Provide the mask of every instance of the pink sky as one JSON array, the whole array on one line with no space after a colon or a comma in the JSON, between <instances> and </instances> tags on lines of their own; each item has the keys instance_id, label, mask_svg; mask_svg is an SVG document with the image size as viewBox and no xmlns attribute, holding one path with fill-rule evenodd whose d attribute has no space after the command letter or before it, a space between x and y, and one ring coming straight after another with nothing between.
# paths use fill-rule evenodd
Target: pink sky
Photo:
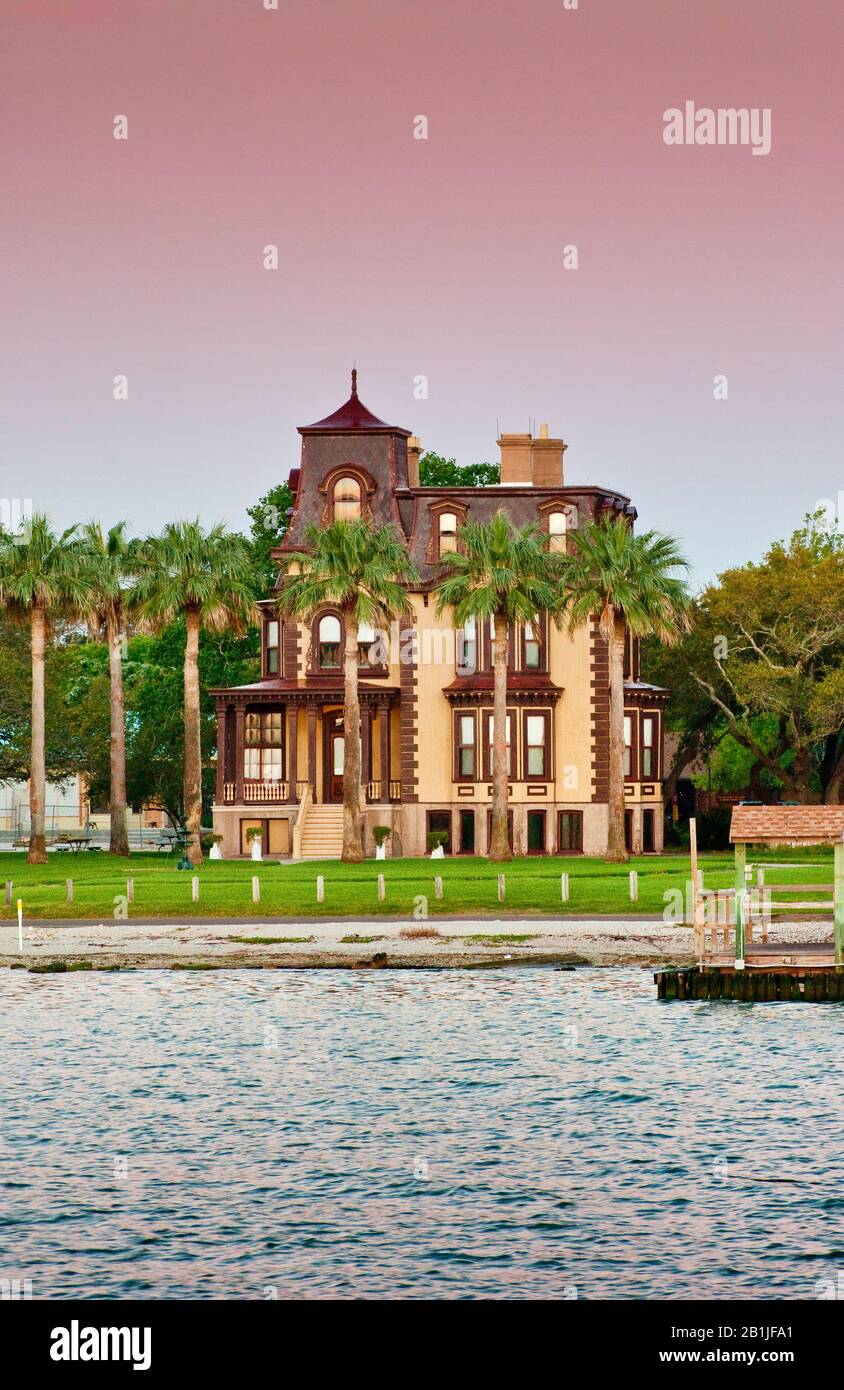
<instances>
[{"instance_id":1,"label":"pink sky","mask_svg":"<svg viewBox=\"0 0 844 1390\"><path fill-rule=\"evenodd\" d=\"M280 0L277 12L254 0L42 0L7 11L0 88L5 139L2 392L3 495L29 498L58 521L125 516L139 532L180 514L244 525L244 510L298 461L296 426L327 414L345 398L353 359L366 405L462 463L496 458L495 432L545 420L568 441L567 481L603 483L631 493L643 524L678 533L702 576L752 557L844 485L841 445L841 79L844 12L838 0L580 0L577 12L553 0ZM742 147L666 147L662 139L664 109L684 104L772 108L773 152L761 159ZM127 373L129 401L112 400L112 378ZM279 245L280 270L262 269L265 244ZM713 376L728 374L729 400L713 400ZM564 245L578 245L580 269L563 270ZM429 118L429 140L412 139L413 116ZM129 140L111 138L116 114L129 117ZM413 399L416 375L429 377L429 399Z\"/></svg>"}]
</instances>

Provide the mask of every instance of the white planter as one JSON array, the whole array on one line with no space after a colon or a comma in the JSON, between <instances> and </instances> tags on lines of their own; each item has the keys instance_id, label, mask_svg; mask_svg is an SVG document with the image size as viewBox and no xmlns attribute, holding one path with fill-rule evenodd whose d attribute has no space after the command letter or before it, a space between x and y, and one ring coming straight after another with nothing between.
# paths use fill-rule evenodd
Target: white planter
<instances>
[{"instance_id":1,"label":"white planter","mask_svg":"<svg viewBox=\"0 0 844 1390\"><path fill-rule=\"evenodd\" d=\"M440 858L444 857L444 846L441 845L431 851L430 858Z\"/></svg>"},{"instance_id":2,"label":"white planter","mask_svg":"<svg viewBox=\"0 0 844 1390\"><path fill-rule=\"evenodd\" d=\"M251 848L251 857L253 861L262 861L262 848L260 840L253 840Z\"/></svg>"},{"instance_id":3,"label":"white planter","mask_svg":"<svg viewBox=\"0 0 844 1390\"><path fill-rule=\"evenodd\" d=\"M211 847L209 853L209 859L214 860L221 860L223 856L222 855L220 845L214 842Z\"/></svg>"},{"instance_id":4,"label":"white planter","mask_svg":"<svg viewBox=\"0 0 844 1390\"><path fill-rule=\"evenodd\" d=\"M375 853L376 860L384 860L386 857L386 845L377 845Z\"/></svg>"}]
</instances>

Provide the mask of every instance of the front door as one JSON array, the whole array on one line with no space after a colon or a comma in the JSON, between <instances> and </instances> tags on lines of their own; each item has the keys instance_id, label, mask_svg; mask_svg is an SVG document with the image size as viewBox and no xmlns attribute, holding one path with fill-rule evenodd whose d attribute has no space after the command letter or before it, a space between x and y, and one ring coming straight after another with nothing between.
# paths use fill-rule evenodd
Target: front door
<instances>
[{"instance_id":1,"label":"front door","mask_svg":"<svg viewBox=\"0 0 844 1390\"><path fill-rule=\"evenodd\" d=\"M325 800L331 802L341 802L343 798L344 740L343 715L339 714L325 716L326 731L325 736L326 743L325 754Z\"/></svg>"}]
</instances>

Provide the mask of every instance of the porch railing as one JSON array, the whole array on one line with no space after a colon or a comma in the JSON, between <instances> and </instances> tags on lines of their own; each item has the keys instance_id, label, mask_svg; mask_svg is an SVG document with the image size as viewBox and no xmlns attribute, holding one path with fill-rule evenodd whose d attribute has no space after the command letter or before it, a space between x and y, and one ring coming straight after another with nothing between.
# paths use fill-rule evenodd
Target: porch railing
<instances>
[{"instance_id":1,"label":"porch railing","mask_svg":"<svg viewBox=\"0 0 844 1390\"><path fill-rule=\"evenodd\" d=\"M286 801L288 794L288 783L281 781L244 781L243 788L243 798L245 803L259 803L282 802Z\"/></svg>"},{"instance_id":2,"label":"porch railing","mask_svg":"<svg viewBox=\"0 0 844 1390\"><path fill-rule=\"evenodd\" d=\"M369 781L366 785L366 802L381 802L385 799L382 795L383 782L379 779ZM388 787L388 800L393 803L401 800L401 782L397 780L390 780Z\"/></svg>"}]
</instances>

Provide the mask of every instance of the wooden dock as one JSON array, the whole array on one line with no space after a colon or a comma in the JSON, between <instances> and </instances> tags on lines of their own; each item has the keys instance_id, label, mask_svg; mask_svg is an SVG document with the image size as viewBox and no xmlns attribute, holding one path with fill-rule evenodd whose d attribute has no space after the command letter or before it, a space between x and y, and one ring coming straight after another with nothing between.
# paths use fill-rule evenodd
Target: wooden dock
<instances>
[{"instance_id":1,"label":"wooden dock","mask_svg":"<svg viewBox=\"0 0 844 1390\"><path fill-rule=\"evenodd\" d=\"M784 966L767 968L756 966L737 971L732 963L725 968L695 966L661 970L654 975L659 1000L734 1000L746 1002L844 1002L844 970L835 967L834 960L827 966L815 967L800 959L802 949L796 945L789 947L797 959Z\"/></svg>"}]
</instances>

